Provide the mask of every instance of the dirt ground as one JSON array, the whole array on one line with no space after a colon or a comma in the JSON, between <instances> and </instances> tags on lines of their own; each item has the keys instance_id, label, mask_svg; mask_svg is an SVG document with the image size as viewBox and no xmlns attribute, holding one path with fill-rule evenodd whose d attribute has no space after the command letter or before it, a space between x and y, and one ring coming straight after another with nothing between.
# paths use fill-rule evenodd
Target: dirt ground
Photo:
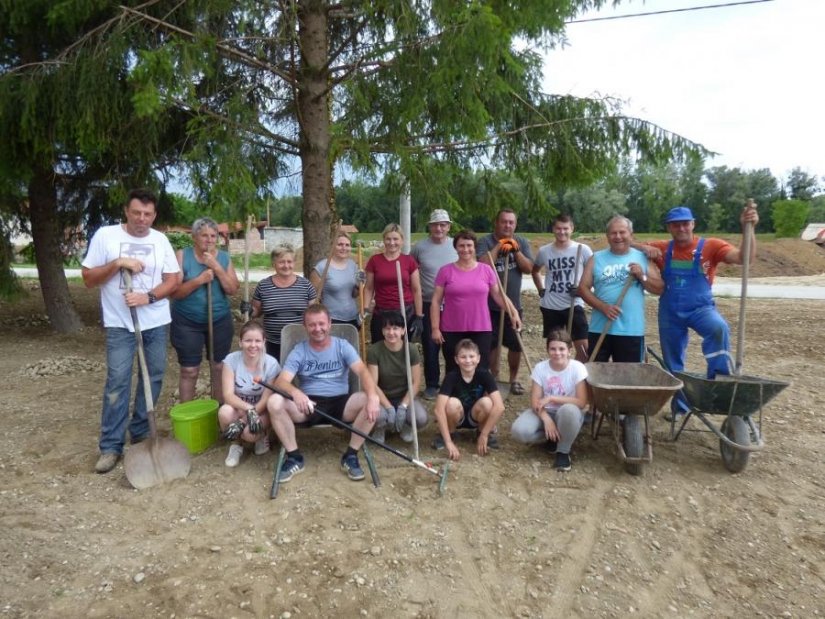
<instances>
[{"instance_id":1,"label":"dirt ground","mask_svg":"<svg viewBox=\"0 0 825 619\"><path fill-rule=\"evenodd\" d=\"M5 617L472 617L764 616L805 617L825 614L825 485L822 474L825 429L819 419L825 361L820 340L825 311L822 301L752 300L748 303L745 372L793 383L764 409L765 450L752 455L745 471L734 475L723 469L716 437L693 431L673 443L661 414L651 421L655 457L638 478L626 474L607 433L592 441L588 429L576 442L571 473L557 474L546 451L514 444L507 434L511 423L528 398L508 398L500 450L483 459L473 455L470 438L459 443L465 457L450 469L445 494L439 497L436 478L388 453L376 453L382 487L348 481L337 466L347 438L338 431L306 432L299 437L307 459L307 471L283 487L277 500L268 499L275 452L257 458L248 452L237 469L226 469L222 443L193 458L190 477L143 491L131 490L120 464L110 475L94 474L105 358L101 330L94 325L73 336L54 335L45 319L38 291L14 306L0 302L0 372L6 376L0 425L0 616ZM787 268L757 263L754 276L816 275L825 272L825 258L809 244L798 242L779 249ZM532 363L541 359L540 320L535 297L525 297L528 318L525 338ZM177 380L177 364L172 354L159 408L160 432L170 432L168 414ZM72 283L72 293L88 325L98 324L97 293ZM421 431L421 455L440 465L441 455L429 448L436 429L432 423ZM736 334L739 301L721 298L719 305ZM648 303L649 343L656 348L655 301ZM691 344L690 367L702 369L698 348ZM389 442L402 450L410 449L393 434Z\"/></svg>"}]
</instances>

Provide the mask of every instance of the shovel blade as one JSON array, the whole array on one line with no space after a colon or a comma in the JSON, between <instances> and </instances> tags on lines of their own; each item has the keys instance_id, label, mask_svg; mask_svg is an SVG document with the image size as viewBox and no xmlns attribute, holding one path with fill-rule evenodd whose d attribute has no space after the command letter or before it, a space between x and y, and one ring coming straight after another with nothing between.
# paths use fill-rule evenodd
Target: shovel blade
<instances>
[{"instance_id":1,"label":"shovel blade","mask_svg":"<svg viewBox=\"0 0 825 619\"><path fill-rule=\"evenodd\" d=\"M188 477L191 466L191 457L189 452L183 444L174 439L157 437L159 438L149 439L131 447L126 453L124 459L124 466L127 479L132 486L137 489L144 489L176 479Z\"/></svg>"}]
</instances>

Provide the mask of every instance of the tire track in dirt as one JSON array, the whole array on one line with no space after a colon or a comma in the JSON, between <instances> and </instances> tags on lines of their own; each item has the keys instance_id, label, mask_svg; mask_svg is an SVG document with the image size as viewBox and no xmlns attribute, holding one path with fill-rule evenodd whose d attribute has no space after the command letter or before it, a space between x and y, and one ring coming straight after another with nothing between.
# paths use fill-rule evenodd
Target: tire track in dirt
<instances>
[{"instance_id":1,"label":"tire track in dirt","mask_svg":"<svg viewBox=\"0 0 825 619\"><path fill-rule=\"evenodd\" d=\"M590 497L579 521L576 542L570 549L556 577L556 581L552 596L552 616L561 617L569 617L575 614L573 608L574 600L584 579L586 570L593 554L604 518L610 486L606 481L596 481L590 489Z\"/></svg>"}]
</instances>

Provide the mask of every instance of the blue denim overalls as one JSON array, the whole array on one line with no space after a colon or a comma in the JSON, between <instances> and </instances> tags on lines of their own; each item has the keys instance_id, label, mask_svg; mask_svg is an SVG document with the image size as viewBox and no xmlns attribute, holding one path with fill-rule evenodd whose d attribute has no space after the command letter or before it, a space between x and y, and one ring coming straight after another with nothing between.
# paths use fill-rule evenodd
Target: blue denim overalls
<instances>
[{"instance_id":1,"label":"blue denim overalls","mask_svg":"<svg viewBox=\"0 0 825 619\"><path fill-rule=\"evenodd\" d=\"M661 296L658 315L659 333L664 361L671 371L683 371L686 350L688 343L688 328L694 329L702 338L702 351L707 363L707 377L712 379L717 374L730 374L731 368L729 327L717 310L712 296L711 287L702 269L702 255L705 239L700 238L689 268L682 263L672 264L674 241L669 242L664 258L663 278L665 283L665 290ZM672 407L684 411L689 409L680 391L674 399Z\"/></svg>"}]
</instances>

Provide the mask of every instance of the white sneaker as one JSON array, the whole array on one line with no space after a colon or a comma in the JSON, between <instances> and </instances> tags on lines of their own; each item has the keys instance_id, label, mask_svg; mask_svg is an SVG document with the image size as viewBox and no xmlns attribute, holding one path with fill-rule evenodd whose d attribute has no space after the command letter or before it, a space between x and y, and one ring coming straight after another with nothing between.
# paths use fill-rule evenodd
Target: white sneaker
<instances>
[{"instance_id":1,"label":"white sneaker","mask_svg":"<svg viewBox=\"0 0 825 619\"><path fill-rule=\"evenodd\" d=\"M225 465L228 467L238 467L241 457L243 453L243 446L235 443L232 443L229 448L228 454L225 460Z\"/></svg>"},{"instance_id":2,"label":"white sneaker","mask_svg":"<svg viewBox=\"0 0 825 619\"><path fill-rule=\"evenodd\" d=\"M268 435L266 435L256 441L254 445L254 455L259 456L268 453L270 450L270 444Z\"/></svg>"}]
</instances>

